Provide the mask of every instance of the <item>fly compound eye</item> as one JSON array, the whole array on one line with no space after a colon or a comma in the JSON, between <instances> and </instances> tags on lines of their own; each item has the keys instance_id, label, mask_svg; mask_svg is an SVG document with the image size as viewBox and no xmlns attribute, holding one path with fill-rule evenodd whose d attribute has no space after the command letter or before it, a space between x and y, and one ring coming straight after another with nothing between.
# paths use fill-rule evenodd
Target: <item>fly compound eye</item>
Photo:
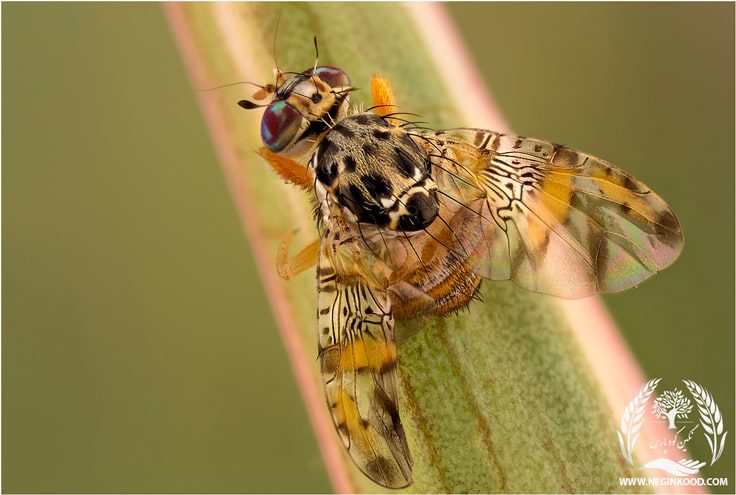
<instances>
[{"instance_id":1,"label":"fly compound eye","mask_svg":"<svg viewBox=\"0 0 736 495\"><path fill-rule=\"evenodd\" d=\"M350 86L351 82L347 74L337 67L327 66L320 66L315 69L309 69L304 73L317 75L321 80L331 87L334 88Z\"/></svg>"},{"instance_id":2,"label":"fly compound eye","mask_svg":"<svg viewBox=\"0 0 736 495\"><path fill-rule=\"evenodd\" d=\"M262 141L267 148L276 153L281 151L294 142L301 126L303 117L300 113L284 101L279 101L268 106L263 115L261 123L261 135Z\"/></svg>"}]
</instances>

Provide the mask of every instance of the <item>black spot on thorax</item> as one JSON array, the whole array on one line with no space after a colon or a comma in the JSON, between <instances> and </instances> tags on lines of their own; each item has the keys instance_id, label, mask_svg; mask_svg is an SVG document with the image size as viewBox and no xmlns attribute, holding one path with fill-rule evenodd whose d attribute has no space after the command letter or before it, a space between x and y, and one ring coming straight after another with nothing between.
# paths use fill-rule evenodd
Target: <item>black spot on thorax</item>
<instances>
[{"instance_id":1,"label":"black spot on thorax","mask_svg":"<svg viewBox=\"0 0 736 495\"><path fill-rule=\"evenodd\" d=\"M352 119L359 124L364 125L368 124L369 123L371 119L369 114L363 113L365 114L359 114L353 117Z\"/></svg>"},{"instance_id":2,"label":"black spot on thorax","mask_svg":"<svg viewBox=\"0 0 736 495\"><path fill-rule=\"evenodd\" d=\"M372 130L372 132L373 136L377 139L381 139L381 140L389 138L391 134L391 132L382 128L376 128Z\"/></svg>"},{"instance_id":3,"label":"black spot on thorax","mask_svg":"<svg viewBox=\"0 0 736 495\"><path fill-rule=\"evenodd\" d=\"M345 124L347 123L342 123L340 124L339 124L333 128L333 132L335 132L347 138L351 138L355 136L355 133Z\"/></svg>"},{"instance_id":4,"label":"black spot on thorax","mask_svg":"<svg viewBox=\"0 0 736 495\"><path fill-rule=\"evenodd\" d=\"M372 197L378 201L383 197L387 197L391 196L391 186L385 178L379 175L371 174L370 175L362 176L361 180L366 189Z\"/></svg>"},{"instance_id":5,"label":"black spot on thorax","mask_svg":"<svg viewBox=\"0 0 736 495\"><path fill-rule=\"evenodd\" d=\"M347 173L351 173L355 171L356 167L356 162L355 160L352 156L349 155L345 156L343 161L344 167L344 172Z\"/></svg>"},{"instance_id":6,"label":"black spot on thorax","mask_svg":"<svg viewBox=\"0 0 736 495\"><path fill-rule=\"evenodd\" d=\"M396 147L394 150L393 163L395 168L405 177L413 177L418 164L414 163L413 157L400 147Z\"/></svg>"},{"instance_id":7,"label":"black spot on thorax","mask_svg":"<svg viewBox=\"0 0 736 495\"><path fill-rule=\"evenodd\" d=\"M376 145L370 142L364 142L361 147L364 153L368 156L372 155L376 153L378 149Z\"/></svg>"},{"instance_id":8,"label":"black spot on thorax","mask_svg":"<svg viewBox=\"0 0 736 495\"><path fill-rule=\"evenodd\" d=\"M337 167L336 163L329 158L318 162L316 169L316 174L319 181L323 184L327 185L331 185L335 179L337 175Z\"/></svg>"}]
</instances>

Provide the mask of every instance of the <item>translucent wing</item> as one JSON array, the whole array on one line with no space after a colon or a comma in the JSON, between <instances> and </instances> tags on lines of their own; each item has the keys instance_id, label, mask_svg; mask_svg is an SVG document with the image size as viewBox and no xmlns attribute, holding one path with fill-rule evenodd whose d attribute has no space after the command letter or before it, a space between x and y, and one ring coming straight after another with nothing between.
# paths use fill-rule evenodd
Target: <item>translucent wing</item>
<instances>
[{"instance_id":1,"label":"translucent wing","mask_svg":"<svg viewBox=\"0 0 736 495\"><path fill-rule=\"evenodd\" d=\"M511 280L529 290L569 298L582 297L598 292L618 292L635 286L669 265L677 258L684 244L684 238L679 223L669 206L644 184L607 162L576 150L538 140L473 129L457 129L423 134L419 137L432 154L435 178L440 188L440 200L448 217L447 228L451 229L457 251L464 253L479 274L495 280Z\"/></svg>"},{"instance_id":2,"label":"translucent wing","mask_svg":"<svg viewBox=\"0 0 736 495\"><path fill-rule=\"evenodd\" d=\"M375 482L389 488L400 488L410 485L412 461L399 415L397 383L398 377L397 358L390 293L384 289L371 287L366 279L346 271L340 248L332 239L323 242L318 269L318 312L319 356L327 403L336 428L345 447L359 468Z\"/></svg>"}]
</instances>

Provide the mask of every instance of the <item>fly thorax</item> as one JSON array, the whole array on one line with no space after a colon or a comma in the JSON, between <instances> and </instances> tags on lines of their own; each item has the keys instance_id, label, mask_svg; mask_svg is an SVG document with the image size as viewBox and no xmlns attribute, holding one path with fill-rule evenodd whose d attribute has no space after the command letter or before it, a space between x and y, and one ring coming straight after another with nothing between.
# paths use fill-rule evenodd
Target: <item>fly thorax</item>
<instances>
[{"instance_id":1,"label":"fly thorax","mask_svg":"<svg viewBox=\"0 0 736 495\"><path fill-rule=\"evenodd\" d=\"M430 175L428 152L415 141L413 137L399 127L393 126L381 117L371 113L361 113L343 119L326 134L319 144L310 161L327 203L339 205L343 214L356 222L375 225L389 230L411 231L420 230L431 224L437 215L438 209L436 194L437 187Z\"/></svg>"}]
</instances>

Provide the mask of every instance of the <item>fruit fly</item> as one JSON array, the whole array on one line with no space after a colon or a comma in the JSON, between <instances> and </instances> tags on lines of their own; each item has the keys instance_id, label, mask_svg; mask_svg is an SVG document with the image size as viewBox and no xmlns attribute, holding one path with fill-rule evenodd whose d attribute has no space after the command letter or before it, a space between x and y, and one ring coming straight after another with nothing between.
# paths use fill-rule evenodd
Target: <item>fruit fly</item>
<instances>
[{"instance_id":1,"label":"fruit fly","mask_svg":"<svg viewBox=\"0 0 736 495\"><path fill-rule=\"evenodd\" d=\"M567 298L622 291L637 285L673 263L684 245L683 231L669 206L642 182L604 160L571 148L540 140L477 129L433 130L419 127L397 113L389 81L376 74L371 83L373 106L366 111L352 111L347 98L353 89L349 77L337 67L316 66L299 73L276 72L276 85L262 86L253 99L273 98L264 106L245 100L238 103L245 108L266 107L261 124L262 156L285 181L309 192L315 203L319 238L289 260L285 243L277 254L277 272L288 279L316 264L318 354L327 405L340 439L360 470L385 488L403 488L412 482L412 460L398 410L398 368L394 329L395 319L420 315L444 315L467 306L478 290L482 278L511 281L527 290Z\"/></svg>"}]
</instances>

